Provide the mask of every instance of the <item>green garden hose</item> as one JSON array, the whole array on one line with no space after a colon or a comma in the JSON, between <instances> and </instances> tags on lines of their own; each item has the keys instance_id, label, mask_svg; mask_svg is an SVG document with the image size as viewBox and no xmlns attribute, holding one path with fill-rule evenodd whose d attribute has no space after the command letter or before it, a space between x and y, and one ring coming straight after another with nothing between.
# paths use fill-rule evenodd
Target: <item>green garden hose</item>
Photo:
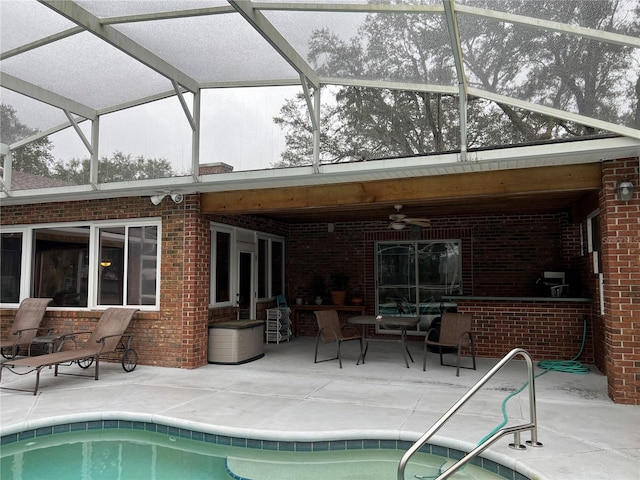
<instances>
[{"instance_id":1,"label":"green garden hose","mask_svg":"<svg viewBox=\"0 0 640 480\"><path fill-rule=\"evenodd\" d=\"M554 371L577 374L585 374L589 373L589 369L577 360L583 352L586 340L586 328L587 318L585 315L583 325L583 334L581 346L579 352L570 360L550 360L540 361L537 366L544 370L533 378L539 377L550 371ZM501 407L503 417L503 421L481 439L476 446L483 444L488 439L507 424L508 420L508 416L506 410L506 405L509 400L524 390L528 384L528 380L519 388L504 398ZM438 475L431 476L423 475L414 475L419 479L433 479L444 472L445 461L440 467Z\"/></svg>"},{"instance_id":2,"label":"green garden hose","mask_svg":"<svg viewBox=\"0 0 640 480\"><path fill-rule=\"evenodd\" d=\"M587 316L583 317L583 333L581 345L579 352L570 360L548 360L539 362L538 366L544 370L533 378L536 378L550 371L556 371L577 374L587 374L590 370L585 366L577 361L584 349L586 340L586 330ZM518 389L507 396L503 401L501 406L503 417L503 421L479 441L477 445L481 444L507 424L508 420L508 416L506 412L506 403L513 397L521 392L528 384L528 380Z\"/></svg>"}]
</instances>

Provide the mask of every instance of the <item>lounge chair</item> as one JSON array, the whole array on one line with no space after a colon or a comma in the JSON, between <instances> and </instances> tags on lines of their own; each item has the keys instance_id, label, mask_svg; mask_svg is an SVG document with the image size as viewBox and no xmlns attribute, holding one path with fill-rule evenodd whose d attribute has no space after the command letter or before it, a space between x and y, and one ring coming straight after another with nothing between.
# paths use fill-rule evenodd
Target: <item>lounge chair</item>
<instances>
[{"instance_id":1,"label":"lounge chair","mask_svg":"<svg viewBox=\"0 0 640 480\"><path fill-rule=\"evenodd\" d=\"M47 307L53 298L27 298L22 301L17 311L12 325L6 338L2 339L0 346L0 351L3 357L10 359L15 358L21 346L29 346L33 338L37 335Z\"/></svg>"},{"instance_id":2,"label":"lounge chair","mask_svg":"<svg viewBox=\"0 0 640 480\"><path fill-rule=\"evenodd\" d=\"M122 365L125 371L132 371L137 364L137 353L130 346L129 340L131 336L124 333L137 309L117 308L110 308L105 310L93 331L74 333L62 336L63 340L72 338L75 342L77 335L86 334L91 334L85 344L79 348L15 360L7 360L0 367L0 378L5 367L14 373L23 375L36 370L36 381L33 394L37 394L41 370L49 366L55 366L54 376L58 376L58 365L76 362L82 368L88 368L95 360L95 380L99 379L99 361L101 356L113 353L122 348ZM21 373L14 370L17 366L31 368L27 372ZM128 341L123 348L120 342L125 336ZM4 389L25 391L26 390L3 387Z\"/></svg>"},{"instance_id":3,"label":"lounge chair","mask_svg":"<svg viewBox=\"0 0 640 480\"><path fill-rule=\"evenodd\" d=\"M360 352L362 352L363 344L361 335L357 335L345 336L340 326L340 322L338 314L336 310L326 310L324 311L314 311L318 327L318 332L316 336L316 343L314 364L315 363L338 359L340 368L342 368L341 347L342 342L356 340L360 341ZM322 360L318 360L318 348L320 342L325 343L329 343L336 342L337 346L337 352L336 356Z\"/></svg>"},{"instance_id":4,"label":"lounge chair","mask_svg":"<svg viewBox=\"0 0 640 480\"><path fill-rule=\"evenodd\" d=\"M459 313L445 312L442 316L438 340L430 340L430 335L431 329L428 330L425 339L424 348L423 371L426 371L427 350L428 346L434 346L438 347L441 366L447 366L456 367L456 376L459 376L459 372L460 368L467 368L476 370L475 348L471 331L471 327L474 315L466 313ZM460 365L461 353L462 349L470 347L472 362L472 367L465 367ZM447 349L456 353L456 365L451 365L443 363L443 349Z\"/></svg>"}]
</instances>

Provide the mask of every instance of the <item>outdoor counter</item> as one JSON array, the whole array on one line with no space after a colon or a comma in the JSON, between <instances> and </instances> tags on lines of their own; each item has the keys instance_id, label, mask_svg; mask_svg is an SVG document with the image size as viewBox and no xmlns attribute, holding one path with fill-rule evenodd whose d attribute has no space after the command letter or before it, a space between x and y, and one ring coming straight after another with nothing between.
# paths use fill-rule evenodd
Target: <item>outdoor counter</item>
<instances>
[{"instance_id":1,"label":"outdoor counter","mask_svg":"<svg viewBox=\"0 0 640 480\"><path fill-rule=\"evenodd\" d=\"M443 299L456 302L463 300L475 300L498 301L521 302L575 302L592 303L592 298L573 297L520 297L498 296L444 296Z\"/></svg>"},{"instance_id":2,"label":"outdoor counter","mask_svg":"<svg viewBox=\"0 0 640 480\"><path fill-rule=\"evenodd\" d=\"M584 342L584 348L579 360L585 363L594 363L592 315L596 306L591 298L474 296L448 296L443 299L457 303L457 312L470 313L474 316L472 331L478 356L500 358L514 348L524 348L537 361L546 359L569 360L579 353Z\"/></svg>"}]
</instances>

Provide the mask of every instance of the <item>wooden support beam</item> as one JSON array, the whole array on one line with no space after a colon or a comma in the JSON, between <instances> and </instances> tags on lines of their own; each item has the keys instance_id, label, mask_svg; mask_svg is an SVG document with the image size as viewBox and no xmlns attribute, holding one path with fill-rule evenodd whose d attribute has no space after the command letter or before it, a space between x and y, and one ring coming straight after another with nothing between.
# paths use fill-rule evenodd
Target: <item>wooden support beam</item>
<instances>
[{"instance_id":1,"label":"wooden support beam","mask_svg":"<svg viewBox=\"0 0 640 480\"><path fill-rule=\"evenodd\" d=\"M383 204L438 201L481 198L498 198L502 196L526 195L565 192L575 192L597 190L601 187L601 167L599 163L489 171L365 182L359 182L280 188L203 193L201 200L201 211L205 214L256 214L272 212L351 206L355 207L379 203Z\"/></svg>"}]
</instances>

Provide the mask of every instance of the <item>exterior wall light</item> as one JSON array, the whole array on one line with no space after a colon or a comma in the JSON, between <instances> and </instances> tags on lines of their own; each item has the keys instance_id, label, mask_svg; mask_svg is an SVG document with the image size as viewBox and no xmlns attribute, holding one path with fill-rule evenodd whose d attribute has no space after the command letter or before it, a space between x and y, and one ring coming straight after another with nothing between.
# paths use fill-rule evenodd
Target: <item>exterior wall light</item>
<instances>
[{"instance_id":1,"label":"exterior wall light","mask_svg":"<svg viewBox=\"0 0 640 480\"><path fill-rule=\"evenodd\" d=\"M629 180L625 179L618 184L617 188L618 200L624 201L628 201L632 200L633 196L634 185Z\"/></svg>"},{"instance_id":2,"label":"exterior wall light","mask_svg":"<svg viewBox=\"0 0 640 480\"><path fill-rule=\"evenodd\" d=\"M172 193L168 194L154 195L150 197L151 202L155 205L159 205L166 196L169 195L173 201L174 203L179 204L183 202L184 198L183 194L177 193Z\"/></svg>"},{"instance_id":3,"label":"exterior wall light","mask_svg":"<svg viewBox=\"0 0 640 480\"><path fill-rule=\"evenodd\" d=\"M165 197L167 195L155 195L150 197L151 202L155 205L159 205Z\"/></svg>"}]
</instances>

